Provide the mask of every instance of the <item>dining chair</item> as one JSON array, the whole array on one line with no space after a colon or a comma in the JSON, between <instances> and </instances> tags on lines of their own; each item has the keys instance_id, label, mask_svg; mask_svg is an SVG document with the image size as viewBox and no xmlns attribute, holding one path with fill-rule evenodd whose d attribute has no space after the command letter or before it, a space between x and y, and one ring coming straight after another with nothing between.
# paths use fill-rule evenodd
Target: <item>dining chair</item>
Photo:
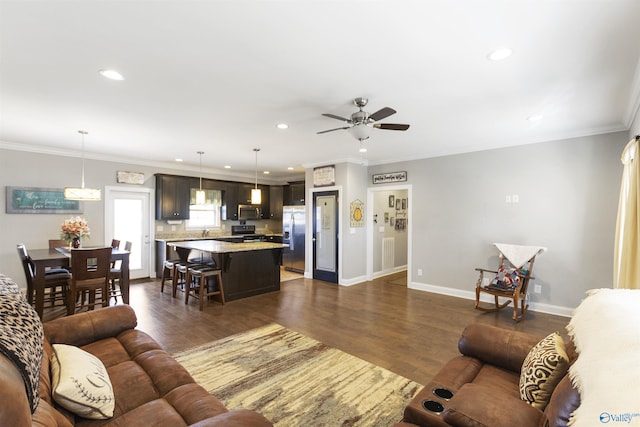
<instances>
[{"instance_id":1,"label":"dining chair","mask_svg":"<svg viewBox=\"0 0 640 427\"><path fill-rule=\"evenodd\" d=\"M67 280L71 277L69 271L63 268L49 268L45 273L45 292L49 295L45 295L45 299L51 303L51 307L55 306L56 301L61 301L64 306L67 294ZM36 272L35 266L29 255L25 245L21 243L17 245L17 249L24 271L27 284L27 299L32 305L34 301L34 280Z\"/></svg>"},{"instance_id":2,"label":"dining chair","mask_svg":"<svg viewBox=\"0 0 640 427\"><path fill-rule=\"evenodd\" d=\"M101 304L103 308L109 305L109 275L112 247L102 247L87 249L81 248L75 249L71 249L71 266L72 270L71 279L68 280L69 288L67 300L67 315L75 314L76 309L86 307L91 311L96 305ZM84 298L78 302L78 295L85 291L90 295L86 304ZM100 302L96 301L98 291L100 294Z\"/></svg>"},{"instance_id":3,"label":"dining chair","mask_svg":"<svg viewBox=\"0 0 640 427\"><path fill-rule=\"evenodd\" d=\"M65 247L69 247L69 243L67 241L59 239L49 239L48 244L49 242L49 249L53 249Z\"/></svg>"},{"instance_id":4,"label":"dining chair","mask_svg":"<svg viewBox=\"0 0 640 427\"><path fill-rule=\"evenodd\" d=\"M117 260L111 263L109 276L110 284L109 294L110 298L114 298L114 299L117 304L117 298L122 296L121 282L122 280L122 270L121 265L123 261ZM124 246L124 250L130 252L132 247L132 242L126 241Z\"/></svg>"}]
</instances>

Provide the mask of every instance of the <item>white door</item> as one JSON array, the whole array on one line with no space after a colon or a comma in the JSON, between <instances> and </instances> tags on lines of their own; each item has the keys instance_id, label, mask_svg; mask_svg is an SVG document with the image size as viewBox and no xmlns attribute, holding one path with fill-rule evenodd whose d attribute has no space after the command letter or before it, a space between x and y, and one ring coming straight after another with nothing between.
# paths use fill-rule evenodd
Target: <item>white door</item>
<instances>
[{"instance_id":1,"label":"white door","mask_svg":"<svg viewBox=\"0 0 640 427\"><path fill-rule=\"evenodd\" d=\"M145 188L130 189L118 187L106 187L105 192L105 244L110 244L112 238L120 240L123 249L126 241L132 242L130 258L130 279L151 277L150 261L151 255L150 241L151 237L150 198L151 189Z\"/></svg>"}]
</instances>

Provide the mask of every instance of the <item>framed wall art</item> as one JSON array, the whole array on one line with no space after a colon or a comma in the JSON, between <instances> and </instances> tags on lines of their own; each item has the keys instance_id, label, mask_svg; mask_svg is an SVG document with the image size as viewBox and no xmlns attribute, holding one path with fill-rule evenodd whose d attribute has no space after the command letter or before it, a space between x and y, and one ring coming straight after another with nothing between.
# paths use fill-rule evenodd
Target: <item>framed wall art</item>
<instances>
[{"instance_id":1,"label":"framed wall art","mask_svg":"<svg viewBox=\"0 0 640 427\"><path fill-rule=\"evenodd\" d=\"M11 214L50 214L54 213L67 214L75 214L82 213L82 205L80 201L64 199L64 190L55 188L27 187L6 186L6 213Z\"/></svg>"}]
</instances>

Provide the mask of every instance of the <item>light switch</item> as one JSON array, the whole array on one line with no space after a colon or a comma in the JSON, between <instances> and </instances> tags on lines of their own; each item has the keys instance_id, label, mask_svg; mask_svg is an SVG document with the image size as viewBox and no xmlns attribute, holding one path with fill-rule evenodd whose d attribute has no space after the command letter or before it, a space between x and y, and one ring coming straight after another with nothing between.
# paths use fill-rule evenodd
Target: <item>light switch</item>
<instances>
[{"instance_id":1,"label":"light switch","mask_svg":"<svg viewBox=\"0 0 640 427\"><path fill-rule=\"evenodd\" d=\"M385 228L384 226L380 226L379 229L379 233L384 233L385 229Z\"/></svg>"},{"instance_id":2,"label":"light switch","mask_svg":"<svg viewBox=\"0 0 640 427\"><path fill-rule=\"evenodd\" d=\"M512 198L512 202L515 203L519 203L519 195L517 194L513 194L511 198Z\"/></svg>"}]
</instances>

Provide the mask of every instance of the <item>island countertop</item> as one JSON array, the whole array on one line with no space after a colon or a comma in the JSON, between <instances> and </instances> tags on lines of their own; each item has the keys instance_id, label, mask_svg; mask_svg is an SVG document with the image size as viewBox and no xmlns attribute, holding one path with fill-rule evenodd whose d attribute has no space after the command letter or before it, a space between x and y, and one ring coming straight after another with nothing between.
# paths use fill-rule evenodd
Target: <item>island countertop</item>
<instances>
[{"instance_id":1,"label":"island countertop","mask_svg":"<svg viewBox=\"0 0 640 427\"><path fill-rule=\"evenodd\" d=\"M167 241L168 246L197 250L216 254L253 251L261 250L280 249L288 247L287 244L264 242L256 242L236 243L226 242L215 240L186 240L184 241Z\"/></svg>"}]
</instances>

